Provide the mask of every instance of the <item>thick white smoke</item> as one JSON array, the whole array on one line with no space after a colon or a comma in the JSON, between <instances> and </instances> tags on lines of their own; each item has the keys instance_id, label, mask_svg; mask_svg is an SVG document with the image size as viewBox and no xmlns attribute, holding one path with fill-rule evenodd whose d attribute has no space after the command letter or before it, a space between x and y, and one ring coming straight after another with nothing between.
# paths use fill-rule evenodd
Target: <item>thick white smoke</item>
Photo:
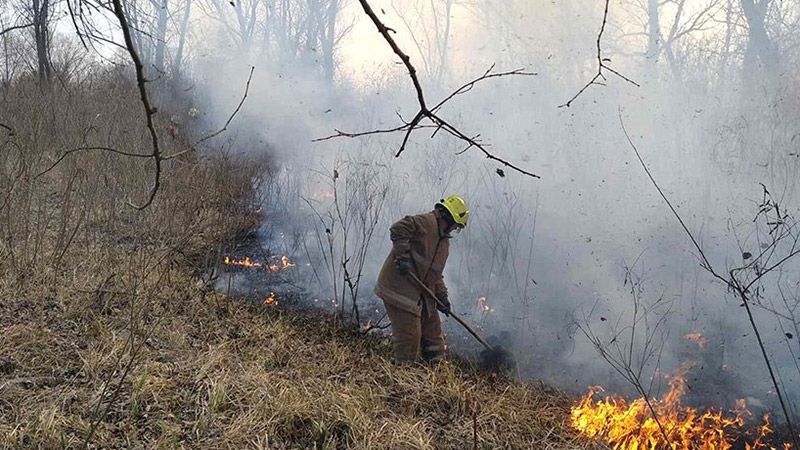
<instances>
[{"instance_id":1,"label":"thick white smoke","mask_svg":"<svg viewBox=\"0 0 800 450\"><path fill-rule=\"evenodd\" d=\"M243 151L269 152L286 172L285 182L295 187L285 201L288 227L312 243L320 225L309 204L322 213L332 211L333 169L340 173L336 192L344 199L348 182L356 203L371 197L358 192L358 180L372 173L367 193L385 193L364 266L360 301L370 304L372 284L389 247L387 226L404 215L426 211L444 194L461 193L470 202L471 224L452 244L446 276L455 308L490 334L509 332L524 376L543 378L568 389L583 390L588 384L609 384L623 391L625 386L575 324L591 327L608 347L615 346L613 331L628 327L633 313L632 281L640 282L642 305L660 300L672 310L653 339L664 349L645 366L644 377L657 389L666 374L688 359L698 359L697 381L703 401L725 401L736 395L774 401L761 356L740 303L701 266L698 253L647 177L623 134L621 118L654 176L716 268L722 272L743 263L742 252L759 253L753 220L763 199L760 183L766 185L789 214L797 209L797 106L789 76L764 76L765 86L747 86L741 75L739 56L724 64L717 54L720 29L711 26L689 33L669 51L648 56L646 38L631 37L647 32L635 4L612 7L602 44L606 64L638 83L638 87L608 71L567 108L562 106L597 72L596 42L603 8L580 1L558 2L483 1L454 7L446 55L447 74L433 80L421 70L430 104L496 63L498 71L525 67L539 75L488 80L448 104L441 113L468 134L480 134L493 153L543 177L538 181L486 160L476 148L461 154L465 143L429 129L415 132L403 156L393 158L404 136L399 133L313 142L338 131L360 131L395 127L415 114L416 100L406 74L386 45L362 45L354 40L381 38L356 8L342 13L343 28L354 23L354 35L341 37L338 77L325 81L311 55L294 64L275 64L262 54L228 52L223 33L204 42L207 57L198 56L193 68L198 104L211 123L225 118L240 99L249 64L256 67L250 93L229 135ZM437 24L409 2L374 2L420 69L439 55L428 45ZM797 337L790 339L768 305L780 297L776 282L771 277L755 315L785 388L797 399ZM300 260L324 267L318 247L284 243ZM782 288L792 287L798 268L790 261L782 273ZM465 345L456 324L446 325L456 347ZM330 279L308 289L319 297L332 288ZM703 348L684 337L694 331L708 338ZM399 20L398 11L404 11L417 42ZM687 18L705 11L699 0L687 11ZM647 321L653 327L664 310L656 310ZM374 57L373 50L390 56Z\"/></svg>"}]
</instances>

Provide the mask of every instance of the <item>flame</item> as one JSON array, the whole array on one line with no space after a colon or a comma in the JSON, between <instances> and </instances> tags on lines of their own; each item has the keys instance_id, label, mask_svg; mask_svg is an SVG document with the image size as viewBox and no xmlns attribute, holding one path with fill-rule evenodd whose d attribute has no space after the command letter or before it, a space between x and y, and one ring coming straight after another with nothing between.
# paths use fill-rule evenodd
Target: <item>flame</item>
<instances>
[{"instance_id":1,"label":"flame","mask_svg":"<svg viewBox=\"0 0 800 450\"><path fill-rule=\"evenodd\" d=\"M773 431L766 414L759 428L750 430L745 424L750 415L743 400L737 400L737 407L728 413L711 409L701 412L694 408L682 405L681 400L687 388L685 374L692 365L684 364L669 382L670 390L662 399L650 399L650 407L644 397L629 402L620 397L607 397L602 400L594 400L595 395L603 391L602 387L591 387L587 395L571 409L571 425L586 437L605 440L615 450L663 449L682 450L731 450L736 442L745 441L745 450L776 449L767 442ZM783 444L781 448L789 450L792 444ZM657 422L653 417L651 407L658 418Z\"/></svg>"},{"instance_id":2,"label":"flame","mask_svg":"<svg viewBox=\"0 0 800 450\"><path fill-rule=\"evenodd\" d=\"M237 266L241 267L252 268L261 268L262 266L261 262L256 262L252 261L248 256L243 259L237 259L226 256L223 261L225 265Z\"/></svg>"},{"instance_id":3,"label":"flame","mask_svg":"<svg viewBox=\"0 0 800 450\"><path fill-rule=\"evenodd\" d=\"M684 338L690 341L699 344L697 345L702 349L708 344L709 340L699 332L693 332L685 335Z\"/></svg>"},{"instance_id":4,"label":"flame","mask_svg":"<svg viewBox=\"0 0 800 450\"><path fill-rule=\"evenodd\" d=\"M277 305L278 303L276 295L274 292L270 292L270 293L265 299L262 303L264 305Z\"/></svg>"},{"instance_id":5,"label":"flame","mask_svg":"<svg viewBox=\"0 0 800 450\"><path fill-rule=\"evenodd\" d=\"M296 266L296 263L292 262L287 255L273 256L271 261L266 263L252 260L249 256L242 259L238 259L225 256L223 260L224 265L252 269L262 269L273 272L279 272Z\"/></svg>"},{"instance_id":6,"label":"flame","mask_svg":"<svg viewBox=\"0 0 800 450\"><path fill-rule=\"evenodd\" d=\"M285 269L296 266L296 264L290 261L288 257L284 255L282 255L280 259L281 260L282 268Z\"/></svg>"},{"instance_id":7,"label":"flame","mask_svg":"<svg viewBox=\"0 0 800 450\"><path fill-rule=\"evenodd\" d=\"M482 296L478 298L478 307L481 312L486 313L494 312L495 310L491 306L487 304L486 300L487 300L485 296Z\"/></svg>"}]
</instances>

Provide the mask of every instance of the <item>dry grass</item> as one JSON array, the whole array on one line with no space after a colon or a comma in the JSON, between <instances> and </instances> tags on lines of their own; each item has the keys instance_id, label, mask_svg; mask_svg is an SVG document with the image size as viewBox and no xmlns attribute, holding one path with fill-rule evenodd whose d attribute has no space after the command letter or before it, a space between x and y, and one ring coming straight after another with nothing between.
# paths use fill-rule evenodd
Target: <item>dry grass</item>
<instances>
[{"instance_id":1,"label":"dry grass","mask_svg":"<svg viewBox=\"0 0 800 450\"><path fill-rule=\"evenodd\" d=\"M395 367L389 363L387 345L332 325L320 316L260 307L238 299L227 299L198 282L197 275L217 262L220 248L238 239L253 221L252 210L257 201L253 188L267 167L264 162L216 155L173 161L165 167L165 184L153 206L138 213L124 203L146 192L151 176L147 162L101 152L80 152L40 177L64 149L82 145L113 145L124 152L145 148L135 95L129 82L114 73L72 85L69 90L44 92L24 80L3 92L0 119L13 133L0 132L0 448L253 448L455 448L574 448L573 433L564 425L572 399L543 386L530 386L480 374L451 362L432 367ZM167 152L180 151L186 140L163 135ZM159 114L159 129L165 129L164 114Z\"/></svg>"},{"instance_id":2,"label":"dry grass","mask_svg":"<svg viewBox=\"0 0 800 450\"><path fill-rule=\"evenodd\" d=\"M92 413L108 376L130 358L127 304L98 315L92 294L74 295L53 302L68 306L50 318L29 316L24 320L3 314L2 321L7 325L0 334L0 357L14 366L5 374L0 407L0 446L14 448L47 448L80 447L93 421L102 418L93 441L97 448L428 448L472 448L476 432L478 448L569 448L572 434L563 424L572 400L546 387L519 384L472 372L449 362L433 367L396 367L389 363L387 346L346 330L338 329L317 315L293 313L204 294L180 282L172 285L164 301L149 301L145 326L156 323L122 388L122 392L104 417ZM112 304L125 301L112 297Z\"/></svg>"}]
</instances>

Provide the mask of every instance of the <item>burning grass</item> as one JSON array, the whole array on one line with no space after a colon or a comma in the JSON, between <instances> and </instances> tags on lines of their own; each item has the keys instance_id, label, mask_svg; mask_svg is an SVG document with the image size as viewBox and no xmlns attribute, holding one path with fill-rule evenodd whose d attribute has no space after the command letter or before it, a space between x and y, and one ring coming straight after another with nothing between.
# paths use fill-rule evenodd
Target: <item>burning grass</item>
<instances>
[{"instance_id":1,"label":"burning grass","mask_svg":"<svg viewBox=\"0 0 800 450\"><path fill-rule=\"evenodd\" d=\"M655 449L670 448L677 450L725 450L742 447L747 450L766 449L791 449L791 444L772 444L773 430L768 416L763 416L761 425L752 425L752 418L743 400L739 401L736 410L725 412L711 409L703 411L681 404L687 389L685 375L688 366L684 366L669 382L670 389L661 399L650 399L648 403L643 397L629 402L622 398L612 397L594 400L603 389L598 387L590 390L581 402L572 408L571 425L585 436L605 441L617 450ZM654 420L653 410L659 420Z\"/></svg>"},{"instance_id":2,"label":"burning grass","mask_svg":"<svg viewBox=\"0 0 800 450\"><path fill-rule=\"evenodd\" d=\"M275 255L265 262L254 260L248 257L238 259L226 255L223 260L223 264L231 268L238 268L260 270L271 272L279 272L296 267L296 264L289 259L287 255Z\"/></svg>"}]
</instances>

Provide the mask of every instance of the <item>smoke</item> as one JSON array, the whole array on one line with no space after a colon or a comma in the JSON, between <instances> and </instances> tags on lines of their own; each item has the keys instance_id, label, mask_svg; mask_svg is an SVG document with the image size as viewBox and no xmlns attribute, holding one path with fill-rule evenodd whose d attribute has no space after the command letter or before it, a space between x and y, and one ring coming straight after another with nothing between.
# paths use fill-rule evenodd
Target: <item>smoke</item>
<instances>
[{"instance_id":1,"label":"smoke","mask_svg":"<svg viewBox=\"0 0 800 450\"><path fill-rule=\"evenodd\" d=\"M756 88L741 85L741 60L722 61L719 52L721 28L693 31L656 56L645 54L646 41L629 37L647 30L637 21L646 12L614 7L602 42L609 66L639 83L639 88L607 71L601 84L591 86L569 107L562 107L596 72L596 42L603 11L580 2L487 1L470 8L456 5L447 48L445 77L422 79L431 104L496 63L499 71L523 66L539 74L533 77L506 77L484 82L449 103L440 113L467 134L479 134L495 154L542 176L538 181L504 168L504 176L474 148L462 153L464 143L430 129L416 131L402 157L393 158L404 136L399 133L315 141L336 132L391 128L414 116L417 101L404 71L385 45L358 45L362 39L380 40L365 17L350 8L341 16L354 20L352 36L342 36L338 78L324 78L312 50L292 63L275 63L262 54L228 52L224 36L204 42L208 57L198 57L194 66L196 100L208 123L221 123L240 100L249 65L256 67L247 102L220 144L248 152L269 152L281 169L274 181L282 186L281 194L266 198L266 206L284 217L267 244L315 267L305 286L313 298L347 297L342 269L325 258L339 259L346 234L350 252L363 250L359 303L380 306L370 292L389 247L387 226L404 215L428 211L438 199L453 192L466 196L471 208L471 225L454 239L445 275L455 309L488 334L510 333L522 377L542 379L575 392L597 383L631 394L633 389L604 361L578 325L591 328L607 350L631 344L633 364L641 364L643 382L655 392L666 388L665 375L689 359L698 361L690 375L694 401L720 404L745 395L773 405L775 400L757 344L741 304L702 267L696 250L645 174L622 131L622 120L658 183L721 274L743 263L743 252L758 253L765 237L753 221L763 199L762 182L789 214L797 209L797 103L792 103L786 77L762 77L783 80ZM769 353L793 402L798 400L797 337L787 338L795 323L777 318L768 308L793 314L797 269L791 260L780 272L780 281L771 276L762 286L763 304L754 308ZM420 68L442 56L412 37L386 2L384 16ZM477 349L452 322L445 325L453 347L469 351ZM366 226L358 224L365 207L376 223L366 248L359 247ZM435 37L431 11L408 22L429 24L415 36ZM631 335L635 298L646 312ZM708 340L702 347L684 336L698 332ZM339 218L333 196L350 209ZM657 351L642 362L647 341ZM743 47L745 37L737 34L731 40ZM327 256L329 237L338 249ZM409 0L405 12L421 11ZM391 55L385 58L368 54L376 50Z\"/></svg>"}]
</instances>

